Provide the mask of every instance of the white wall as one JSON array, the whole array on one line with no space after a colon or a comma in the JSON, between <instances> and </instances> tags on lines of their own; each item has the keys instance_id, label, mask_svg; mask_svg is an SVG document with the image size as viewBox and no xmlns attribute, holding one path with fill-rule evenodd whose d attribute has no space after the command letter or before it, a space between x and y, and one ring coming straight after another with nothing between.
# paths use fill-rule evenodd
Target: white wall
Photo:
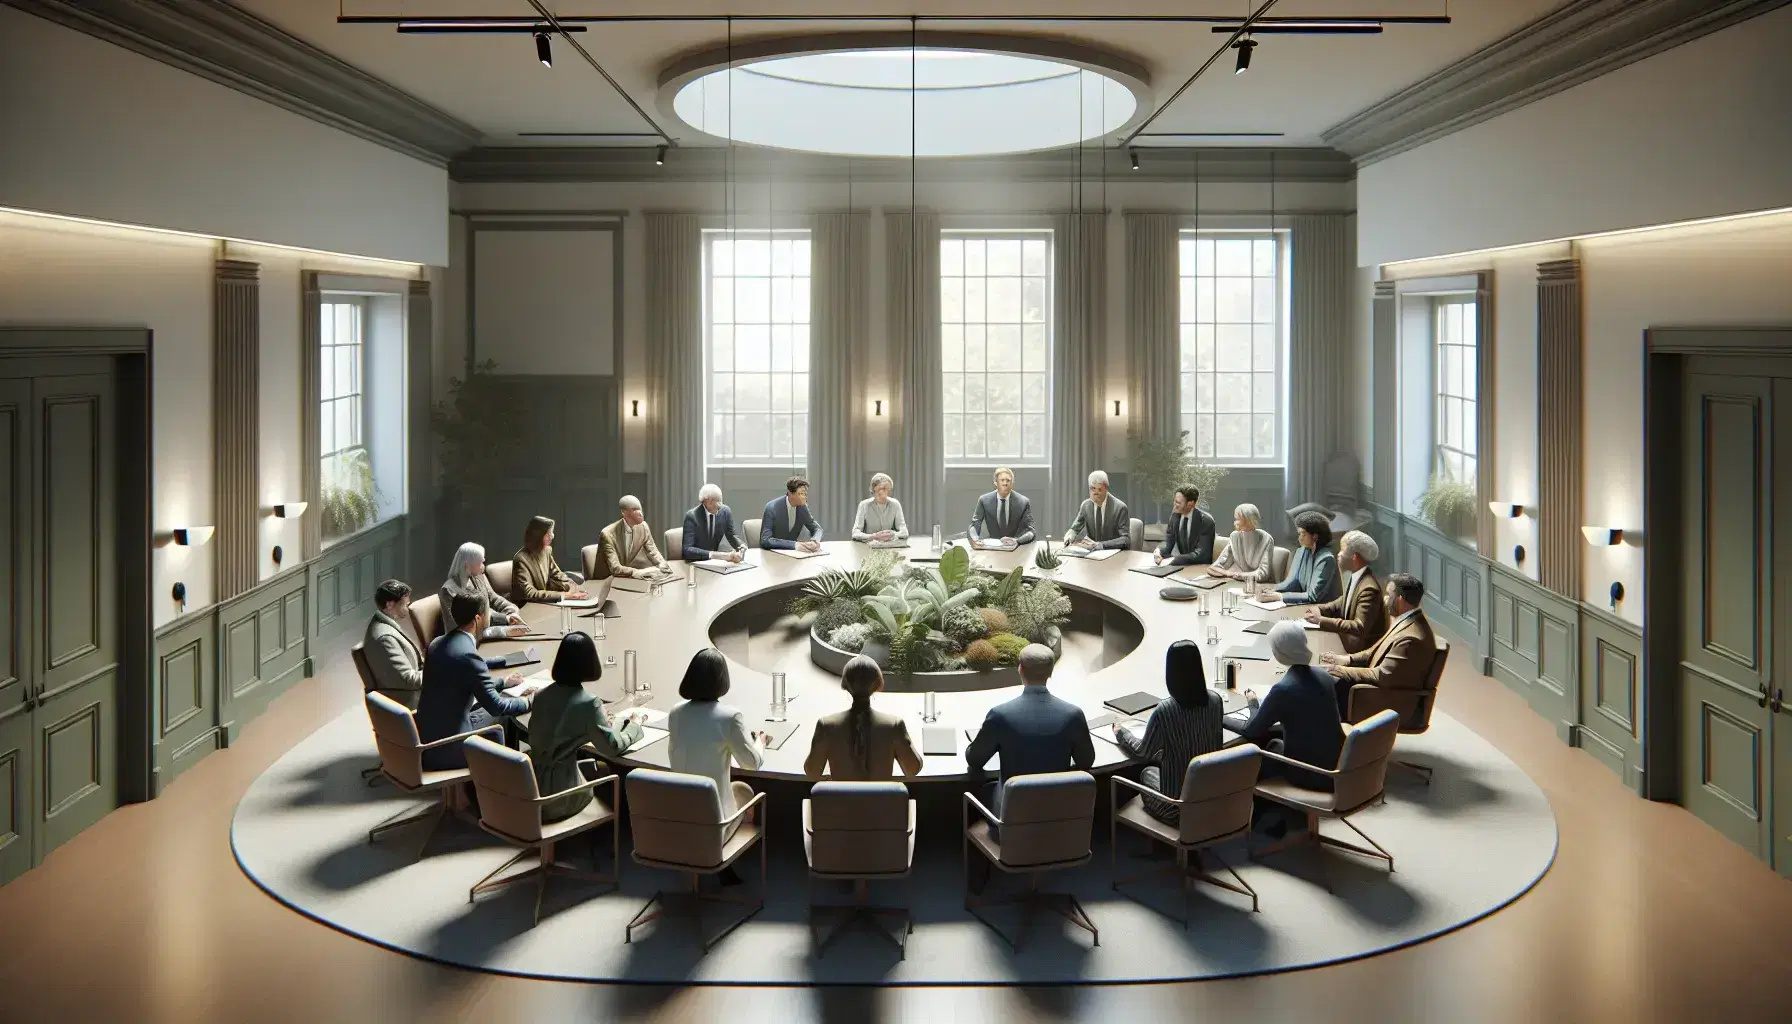
<instances>
[{"instance_id":1,"label":"white wall","mask_svg":"<svg viewBox=\"0 0 1792 1024\"><path fill-rule=\"evenodd\" d=\"M1727 28L1389 159L1362 168L1358 178L1359 262L1365 266L1742 212L1792 207L1792 59L1792 6Z\"/></svg>"},{"instance_id":2,"label":"white wall","mask_svg":"<svg viewBox=\"0 0 1792 1024\"><path fill-rule=\"evenodd\" d=\"M447 261L447 172L151 59L11 8L0 7L0 206L420 263L441 264Z\"/></svg>"}]
</instances>

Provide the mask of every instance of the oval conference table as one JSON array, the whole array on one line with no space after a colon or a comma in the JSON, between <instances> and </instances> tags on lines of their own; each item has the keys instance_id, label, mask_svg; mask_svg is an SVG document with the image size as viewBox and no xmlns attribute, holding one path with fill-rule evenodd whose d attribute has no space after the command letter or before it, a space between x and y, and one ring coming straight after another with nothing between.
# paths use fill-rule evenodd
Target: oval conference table
<instances>
[{"instance_id":1,"label":"oval conference table","mask_svg":"<svg viewBox=\"0 0 1792 1024\"><path fill-rule=\"evenodd\" d=\"M602 680L585 684L614 718L635 706L668 711L680 701L676 690L693 654L712 645L710 624L726 610L765 591L795 584L829 569L852 569L872 547L848 541L823 543L824 555L800 559L765 550L749 550L743 557L756 568L724 575L693 567L697 586L687 586L682 562L671 562L677 574L654 595L640 581L626 580L608 591L618 613L605 617L605 636L595 641L604 664ZM1189 566L1166 580L1128 570L1153 564L1150 552L1122 551L1100 561L1066 557L1054 577L1065 589L1086 591L1129 611L1142 625L1142 640L1132 652L1090 673L1066 665L1050 679L1050 692L1081 707L1090 720L1113 711L1102 702L1140 691L1164 698L1164 653L1173 641L1188 639L1201 644L1209 687L1222 690L1228 712L1243 706L1246 688L1262 696L1283 672L1274 661L1240 660L1236 692L1225 692L1215 666L1221 652L1267 639L1243 631L1251 622L1299 617L1300 609L1263 610L1241 603L1234 616L1219 611L1225 586L1202 592L1212 604L1211 614L1200 615L1200 601L1168 601L1158 594L1168 584L1204 577L1206 566ZM925 725L950 727L955 732L955 754L926 754L919 782L962 782L968 778L964 750L990 708L1019 694L1018 685L994 689L936 693L938 720L923 723L924 694L886 691L872 698L876 709L904 717L919 748ZM734 768L737 776L801 780L815 720L851 705L839 683L820 684L811 675L792 687L786 716L797 728L777 748L767 749L761 769ZM480 652L489 658L534 645L542 663L515 670L528 677L551 669L561 627L595 634L594 609L574 610L537 602L523 607L524 621L545 638L482 643ZM729 657L731 688L723 702L742 710L751 731L770 729L771 675ZM1011 551L976 550L972 565L1001 573L1023 565L1029 580L1043 576L1033 565L1032 544ZM659 732L660 738L612 761L625 766L668 767L668 743ZM1112 727L1094 727L1097 771L1134 763L1112 741ZM623 693L624 651L636 651L638 678L650 685L650 692L630 696ZM1313 630L1307 634L1315 654L1341 651L1337 636ZM938 559L925 539L915 539L907 552L910 557ZM1218 627L1218 643L1207 643L1208 626ZM602 584L593 581L582 588L595 595Z\"/></svg>"}]
</instances>

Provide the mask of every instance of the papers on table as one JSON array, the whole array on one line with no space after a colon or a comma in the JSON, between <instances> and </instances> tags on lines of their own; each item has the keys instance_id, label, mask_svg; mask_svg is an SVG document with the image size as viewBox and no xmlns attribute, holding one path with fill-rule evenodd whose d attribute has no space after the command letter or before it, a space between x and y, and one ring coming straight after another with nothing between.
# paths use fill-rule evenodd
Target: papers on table
<instances>
[{"instance_id":1,"label":"papers on table","mask_svg":"<svg viewBox=\"0 0 1792 1024\"><path fill-rule=\"evenodd\" d=\"M664 729L649 726L644 728L641 737L631 744L623 751L624 755L632 754L669 736L669 732Z\"/></svg>"},{"instance_id":2,"label":"papers on table","mask_svg":"<svg viewBox=\"0 0 1792 1024\"><path fill-rule=\"evenodd\" d=\"M1121 549L1097 549L1091 550L1068 546L1059 550L1060 555L1098 561L1110 558L1118 554Z\"/></svg>"},{"instance_id":3,"label":"papers on table","mask_svg":"<svg viewBox=\"0 0 1792 1024\"><path fill-rule=\"evenodd\" d=\"M525 649L510 652L502 657L502 667L508 667L512 668L530 664L535 664L542 661L538 647L531 646Z\"/></svg>"},{"instance_id":4,"label":"papers on table","mask_svg":"<svg viewBox=\"0 0 1792 1024\"><path fill-rule=\"evenodd\" d=\"M543 688L550 680L544 680L539 677L531 677L516 685L502 690L504 696L515 697L525 697Z\"/></svg>"},{"instance_id":5,"label":"papers on table","mask_svg":"<svg viewBox=\"0 0 1792 1024\"><path fill-rule=\"evenodd\" d=\"M875 540L866 542L869 547L877 549L905 549L909 547L909 541L892 539L887 541L881 541Z\"/></svg>"},{"instance_id":6,"label":"papers on table","mask_svg":"<svg viewBox=\"0 0 1792 1024\"><path fill-rule=\"evenodd\" d=\"M955 755L958 751L956 739L956 732L951 726L925 725L922 728L922 743L923 753L927 755Z\"/></svg>"},{"instance_id":7,"label":"papers on table","mask_svg":"<svg viewBox=\"0 0 1792 1024\"><path fill-rule=\"evenodd\" d=\"M1135 566L1128 570L1157 578L1162 578L1174 575L1185 567L1171 563L1166 563L1161 565Z\"/></svg>"},{"instance_id":8,"label":"papers on table","mask_svg":"<svg viewBox=\"0 0 1792 1024\"><path fill-rule=\"evenodd\" d=\"M558 603L561 608L578 609L595 608L600 600L596 595L579 599L564 599Z\"/></svg>"},{"instance_id":9,"label":"papers on table","mask_svg":"<svg viewBox=\"0 0 1792 1024\"><path fill-rule=\"evenodd\" d=\"M758 567L752 563L744 561L736 563L721 559L710 559L694 563L696 567L710 572L725 575Z\"/></svg>"},{"instance_id":10,"label":"papers on table","mask_svg":"<svg viewBox=\"0 0 1792 1024\"><path fill-rule=\"evenodd\" d=\"M1262 610L1270 611L1279 610L1285 608L1286 604L1282 599L1278 598L1266 601L1259 600L1255 598L1246 598L1244 603Z\"/></svg>"},{"instance_id":11,"label":"papers on table","mask_svg":"<svg viewBox=\"0 0 1792 1024\"><path fill-rule=\"evenodd\" d=\"M1301 623L1303 629L1310 630L1317 630L1320 628L1317 624L1303 620Z\"/></svg>"},{"instance_id":12,"label":"papers on table","mask_svg":"<svg viewBox=\"0 0 1792 1024\"><path fill-rule=\"evenodd\" d=\"M1203 575L1188 580L1189 585L1202 590L1210 590L1220 587L1227 581L1222 577Z\"/></svg>"},{"instance_id":13,"label":"papers on table","mask_svg":"<svg viewBox=\"0 0 1792 1024\"><path fill-rule=\"evenodd\" d=\"M787 720L783 722L766 722L759 726L757 730L770 734L771 739L766 745L766 749L780 749L799 727L800 723L793 720Z\"/></svg>"},{"instance_id":14,"label":"papers on table","mask_svg":"<svg viewBox=\"0 0 1792 1024\"><path fill-rule=\"evenodd\" d=\"M824 548L813 551L806 551L799 549L784 549L774 548L769 550L776 554L795 559L804 559L826 555L828 551Z\"/></svg>"},{"instance_id":15,"label":"papers on table","mask_svg":"<svg viewBox=\"0 0 1792 1024\"><path fill-rule=\"evenodd\" d=\"M985 550L1006 550L1007 546L1002 539L988 538L976 540L975 545L978 549Z\"/></svg>"}]
</instances>

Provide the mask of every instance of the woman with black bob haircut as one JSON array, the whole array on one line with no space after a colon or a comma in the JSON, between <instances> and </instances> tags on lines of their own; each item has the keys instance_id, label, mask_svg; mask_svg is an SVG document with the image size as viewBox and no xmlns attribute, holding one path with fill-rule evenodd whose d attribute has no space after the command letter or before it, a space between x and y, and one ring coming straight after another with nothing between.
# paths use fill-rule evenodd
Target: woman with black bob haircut
<instances>
[{"instance_id":1,"label":"woman with black bob haircut","mask_svg":"<svg viewBox=\"0 0 1792 1024\"><path fill-rule=\"evenodd\" d=\"M1113 727L1117 743L1128 756L1154 761L1141 772L1141 783L1172 798L1179 797L1188 764L1194 757L1220 749L1223 741L1222 724L1224 709L1221 694L1207 688L1201 648L1190 640L1178 640L1166 652L1165 680L1170 696L1159 703L1150 713L1141 732L1137 726L1119 722ZM1145 809L1152 817L1171 825L1179 824L1179 806L1146 795Z\"/></svg>"},{"instance_id":2,"label":"woman with black bob haircut","mask_svg":"<svg viewBox=\"0 0 1792 1024\"><path fill-rule=\"evenodd\" d=\"M670 733L668 755L671 771L707 777L715 781L722 819L726 819L754 796L747 783L730 778L733 763L750 770L759 768L764 762L764 745L772 741L769 733L749 731L742 711L719 700L730 691L729 667L724 656L713 647L695 653L679 686L680 703L669 714L666 725ZM725 884L738 884L739 879L729 870L718 875ZM730 826L724 839L731 837L741 821L751 820L752 812Z\"/></svg>"},{"instance_id":3,"label":"woman with black bob haircut","mask_svg":"<svg viewBox=\"0 0 1792 1024\"><path fill-rule=\"evenodd\" d=\"M1327 517L1309 510L1295 519L1300 547L1292 561L1289 576L1274 588L1288 605L1326 603L1338 597L1342 586L1335 555L1331 549L1332 533Z\"/></svg>"},{"instance_id":4,"label":"woman with black bob haircut","mask_svg":"<svg viewBox=\"0 0 1792 1024\"><path fill-rule=\"evenodd\" d=\"M564 635L551 670L552 683L537 693L531 706L529 742L539 792L544 795L556 794L597 776L583 776L578 763L581 750L589 743L601 758L619 759L643 734L642 714L632 711L622 716L620 723L613 723L596 697L583 684L601 679L602 671L594 641L587 633L574 631ZM579 813L592 802L592 790L584 789L551 799L542 805L543 822L559 821Z\"/></svg>"}]
</instances>

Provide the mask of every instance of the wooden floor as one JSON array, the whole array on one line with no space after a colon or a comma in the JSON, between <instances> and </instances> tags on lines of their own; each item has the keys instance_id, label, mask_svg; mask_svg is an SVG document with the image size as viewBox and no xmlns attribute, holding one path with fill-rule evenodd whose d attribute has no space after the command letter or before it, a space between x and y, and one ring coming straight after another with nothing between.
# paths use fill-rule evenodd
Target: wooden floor
<instances>
[{"instance_id":1,"label":"wooden floor","mask_svg":"<svg viewBox=\"0 0 1792 1024\"><path fill-rule=\"evenodd\" d=\"M257 775L295 742L360 698L352 670L344 656L282 698L227 751L213 755L179 779L160 800L117 811L0 893L0 1021L260 1022L641 1020L920 1021L1193 1021L1247 1017L1254 1021L1640 1022L1645 1021L1792 1021L1792 886L1678 808L1638 800L1592 758L1560 745L1549 726L1502 686L1452 662L1439 705L1513 757L1547 792L1561 825L1557 864L1531 893L1482 923L1407 949L1347 964L1250 979L1180 984L1036 989L829 990L664 988L525 981L441 967L377 948L301 917L268 898L240 873L229 850L228 828L235 801Z\"/></svg>"}]
</instances>

